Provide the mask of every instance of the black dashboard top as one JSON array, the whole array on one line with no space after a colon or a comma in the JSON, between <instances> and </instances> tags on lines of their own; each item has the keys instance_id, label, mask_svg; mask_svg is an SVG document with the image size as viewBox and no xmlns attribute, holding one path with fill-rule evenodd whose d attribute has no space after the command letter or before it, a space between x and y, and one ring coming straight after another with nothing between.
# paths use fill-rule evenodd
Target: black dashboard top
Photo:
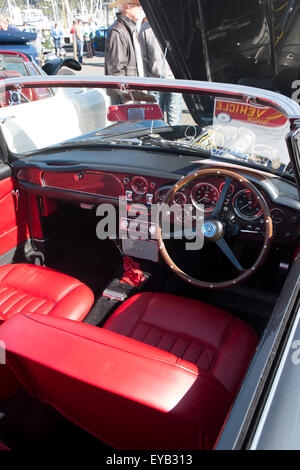
<instances>
[{"instance_id":1,"label":"black dashboard top","mask_svg":"<svg viewBox=\"0 0 300 470\"><path fill-rule=\"evenodd\" d=\"M240 165L237 161L229 162L221 162L214 159L204 159L199 157L175 155L164 152L154 152L137 149L96 149L92 147L87 149L73 149L50 151L41 154L37 153L19 160L15 161L13 165L17 172L21 169L28 168L35 168L45 171L65 172L89 170L116 173L128 173L134 175L140 175L163 179L167 181L175 182L182 177L200 168L217 167L229 168L242 174L266 192L272 201L300 211L300 203L296 185L290 182L272 174Z\"/></svg>"}]
</instances>

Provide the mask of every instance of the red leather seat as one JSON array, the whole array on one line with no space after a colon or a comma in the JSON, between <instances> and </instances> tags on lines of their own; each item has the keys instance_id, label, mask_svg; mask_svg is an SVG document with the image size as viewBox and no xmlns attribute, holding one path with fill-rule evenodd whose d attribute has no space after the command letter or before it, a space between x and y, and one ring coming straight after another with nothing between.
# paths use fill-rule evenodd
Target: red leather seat
<instances>
[{"instance_id":1,"label":"red leather seat","mask_svg":"<svg viewBox=\"0 0 300 470\"><path fill-rule=\"evenodd\" d=\"M110 330L169 352L179 358L194 364L200 369L208 372L222 383L232 396L234 396L251 358L257 343L257 339L252 329L237 318L218 308L208 304L172 295L154 293L144 293L133 297L118 308L103 327Z\"/></svg>"},{"instance_id":2,"label":"red leather seat","mask_svg":"<svg viewBox=\"0 0 300 470\"><path fill-rule=\"evenodd\" d=\"M246 324L222 310L196 301L164 294L144 293L133 297L120 306L102 328L48 316L34 315L16 315L0 327L0 339L6 343L8 363L31 394L52 405L67 417L102 440L117 448L126 449L212 449L246 371L257 344L256 336Z\"/></svg>"},{"instance_id":3,"label":"red leather seat","mask_svg":"<svg viewBox=\"0 0 300 470\"><path fill-rule=\"evenodd\" d=\"M85 285L76 279L49 268L27 264L13 264L0 267L0 322L6 320L16 313L31 313L46 314L70 319L80 321L86 316L94 301L94 297L92 291Z\"/></svg>"},{"instance_id":4,"label":"red leather seat","mask_svg":"<svg viewBox=\"0 0 300 470\"><path fill-rule=\"evenodd\" d=\"M36 313L66 318L73 320L81 321L86 316L94 301L94 296L91 290L85 285L76 279L49 268L27 264L13 264L0 267L0 324L7 320L17 313ZM4 364L0 365L0 400L6 400L16 393L21 386L9 369Z\"/></svg>"}]
</instances>

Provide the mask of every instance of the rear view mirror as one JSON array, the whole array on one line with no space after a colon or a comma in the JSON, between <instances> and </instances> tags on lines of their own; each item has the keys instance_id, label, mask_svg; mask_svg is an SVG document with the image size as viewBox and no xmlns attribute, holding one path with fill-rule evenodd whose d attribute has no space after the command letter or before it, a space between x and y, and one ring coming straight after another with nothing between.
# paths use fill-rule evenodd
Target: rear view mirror
<instances>
[{"instance_id":1,"label":"rear view mirror","mask_svg":"<svg viewBox=\"0 0 300 470\"><path fill-rule=\"evenodd\" d=\"M145 103L143 104L128 104L112 105L108 108L107 117L108 121L133 121L156 120L160 120L164 117L160 107L157 103Z\"/></svg>"}]
</instances>

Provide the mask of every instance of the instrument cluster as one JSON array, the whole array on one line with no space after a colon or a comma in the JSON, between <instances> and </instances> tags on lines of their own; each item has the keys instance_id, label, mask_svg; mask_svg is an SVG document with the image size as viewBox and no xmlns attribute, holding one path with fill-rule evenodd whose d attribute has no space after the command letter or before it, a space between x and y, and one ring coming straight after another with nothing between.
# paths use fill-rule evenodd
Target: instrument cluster
<instances>
[{"instance_id":1,"label":"instrument cluster","mask_svg":"<svg viewBox=\"0 0 300 470\"><path fill-rule=\"evenodd\" d=\"M234 184L230 184L224 203L224 208L228 208L231 206L236 215L241 219L249 221L250 220L254 220L260 217L261 213L261 208L257 199L254 193L248 189L242 188L236 188ZM214 184L207 182L201 182L193 186L193 187L190 191L190 198L193 205L199 209L203 209L205 213L212 213L219 199L221 193L225 183L224 181L219 184Z\"/></svg>"},{"instance_id":2,"label":"instrument cluster","mask_svg":"<svg viewBox=\"0 0 300 470\"><path fill-rule=\"evenodd\" d=\"M200 181L187 186L176 193L173 197L172 202L181 206L185 204L192 203L195 208L203 211L207 214L212 213L218 201L225 183L225 181L220 179L220 181L214 180L204 181ZM254 220L260 217L261 213L261 208L255 195L249 190L232 183L228 189L224 203L224 207L227 208L231 207L237 216L245 221ZM162 202L169 188L161 188L156 196L157 202ZM277 214L279 221L279 211Z\"/></svg>"},{"instance_id":3,"label":"instrument cluster","mask_svg":"<svg viewBox=\"0 0 300 470\"><path fill-rule=\"evenodd\" d=\"M264 231L264 220L259 202L255 194L237 181L233 181L230 185L225 198L223 208L223 215L227 217L231 220L239 224L241 234L246 237L260 236ZM194 181L179 190L172 198L171 203L181 206L180 219L185 210L183 205L190 204L198 210L204 211L204 215L208 216L213 213L220 196L225 183L224 178L211 177L211 178L200 179L196 182ZM266 194L264 194L267 203L270 209L270 213L273 223L274 238L281 242L289 242L293 237L293 232L292 228L293 224L300 222L300 215L289 209L274 206ZM160 188L156 193L155 202L162 203L171 186L167 185Z\"/></svg>"}]
</instances>

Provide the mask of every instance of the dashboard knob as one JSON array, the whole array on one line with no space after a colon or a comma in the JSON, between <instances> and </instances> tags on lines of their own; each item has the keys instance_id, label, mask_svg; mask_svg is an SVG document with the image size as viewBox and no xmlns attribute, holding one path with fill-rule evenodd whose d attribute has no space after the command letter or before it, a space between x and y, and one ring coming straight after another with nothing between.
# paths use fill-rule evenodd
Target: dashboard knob
<instances>
[{"instance_id":1,"label":"dashboard knob","mask_svg":"<svg viewBox=\"0 0 300 470\"><path fill-rule=\"evenodd\" d=\"M150 225L149 229L149 233L152 235L154 235L156 232L156 226L154 225Z\"/></svg>"},{"instance_id":2,"label":"dashboard knob","mask_svg":"<svg viewBox=\"0 0 300 470\"><path fill-rule=\"evenodd\" d=\"M81 173L76 174L74 175L74 179L75 181L79 181L83 178L83 174Z\"/></svg>"}]
</instances>

